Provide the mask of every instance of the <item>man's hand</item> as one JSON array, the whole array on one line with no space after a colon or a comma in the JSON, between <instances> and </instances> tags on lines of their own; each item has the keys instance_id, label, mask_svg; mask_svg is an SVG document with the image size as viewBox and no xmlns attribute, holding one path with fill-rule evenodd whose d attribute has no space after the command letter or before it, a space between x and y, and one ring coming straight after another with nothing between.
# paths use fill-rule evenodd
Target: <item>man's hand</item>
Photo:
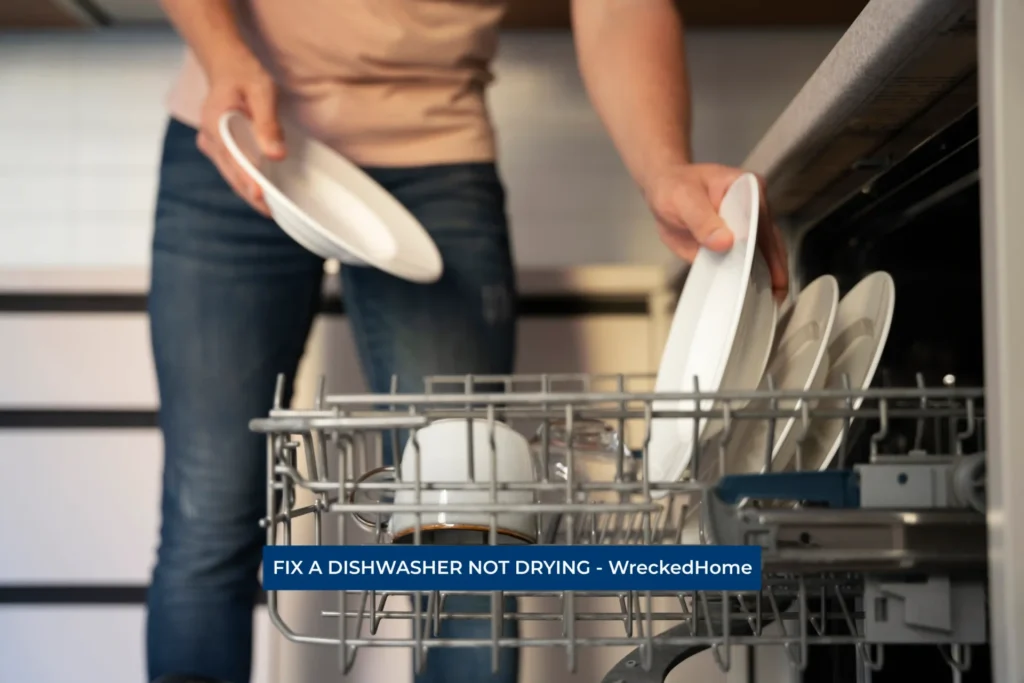
<instances>
[{"instance_id":1,"label":"man's hand","mask_svg":"<svg viewBox=\"0 0 1024 683\"><path fill-rule=\"evenodd\" d=\"M275 83L254 57L248 56L242 59L233 59L222 68L211 69L208 76L209 90L203 108L197 143L201 151L211 159L230 186L255 209L263 215L270 214L259 187L234 160L222 141L218 124L224 113L235 109L250 118L260 151L267 159L278 160L285 156L285 148L277 114L277 100Z\"/></svg>"},{"instance_id":2,"label":"man's hand","mask_svg":"<svg viewBox=\"0 0 1024 683\"><path fill-rule=\"evenodd\" d=\"M254 55L240 33L233 0L160 0L160 4L177 30L187 42L202 66L208 82L208 92L202 111L197 144L201 151L211 159L230 186L255 209L266 216L270 213L258 186L236 163L223 143L219 130L220 119L227 111L238 110L252 121L260 152L269 159L278 160L284 157L285 151L276 111L276 88L272 79Z\"/></svg>"},{"instance_id":3,"label":"man's hand","mask_svg":"<svg viewBox=\"0 0 1024 683\"><path fill-rule=\"evenodd\" d=\"M718 252L730 249L734 237L716 214L722 198L741 170L716 165L690 164L690 92L682 18L675 0L572 0L572 10L579 65L587 91L633 178L639 183L659 221L662 240L682 259L692 261L701 245ZM785 248L779 232L767 210L762 185L761 218L757 239L770 269L775 294L784 297L788 289L788 268Z\"/></svg>"},{"instance_id":4,"label":"man's hand","mask_svg":"<svg viewBox=\"0 0 1024 683\"><path fill-rule=\"evenodd\" d=\"M661 171L651 177L645 189L645 195L658 221L662 241L678 256L688 262L692 262L701 246L717 252L729 251L733 244L733 234L718 214L721 202L732 183L743 174L742 170L714 164L680 164ZM777 298L784 299L788 294L788 257L781 234L771 215L765 196L764 185L759 179L761 200L757 241L770 270L773 289Z\"/></svg>"}]
</instances>

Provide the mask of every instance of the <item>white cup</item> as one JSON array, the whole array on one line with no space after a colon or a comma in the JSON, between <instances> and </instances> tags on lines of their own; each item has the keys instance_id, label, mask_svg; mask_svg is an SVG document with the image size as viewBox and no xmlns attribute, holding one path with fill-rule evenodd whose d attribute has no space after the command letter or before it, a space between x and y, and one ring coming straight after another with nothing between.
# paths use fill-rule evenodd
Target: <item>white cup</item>
<instances>
[{"instance_id":1,"label":"white cup","mask_svg":"<svg viewBox=\"0 0 1024 683\"><path fill-rule=\"evenodd\" d=\"M407 442L398 471L398 481L411 484L416 478L416 449L418 444L420 464L420 483L425 484L468 483L474 480L479 486L475 489L443 488L421 489L419 504L428 510L419 515L422 532L488 532L491 528L490 512L444 510L447 505L491 504L491 491L487 488L492 480L492 432L496 464L495 478L498 484L537 482L537 474L527 439L504 423L478 419L440 419L419 430ZM498 512L496 521L499 543L535 543L537 539L537 517L533 512ZM391 517L388 526L392 539L397 542L411 542L417 523L417 513L398 512ZM497 490L497 504L514 504L527 506L535 502L535 491L527 489ZM416 505L416 491L410 488L395 491L394 504L399 505ZM469 445L472 438L473 476L471 480L469 465Z\"/></svg>"}]
</instances>

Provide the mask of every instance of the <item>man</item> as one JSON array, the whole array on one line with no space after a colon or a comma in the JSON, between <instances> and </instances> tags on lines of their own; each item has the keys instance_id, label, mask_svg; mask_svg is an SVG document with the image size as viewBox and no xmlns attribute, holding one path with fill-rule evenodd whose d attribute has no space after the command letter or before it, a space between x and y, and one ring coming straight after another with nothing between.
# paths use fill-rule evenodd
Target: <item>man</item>
<instances>
[{"instance_id":1,"label":"man","mask_svg":"<svg viewBox=\"0 0 1024 683\"><path fill-rule=\"evenodd\" d=\"M287 237L269 218L258 188L234 165L219 138L217 121L226 110L239 109L253 120L263 154L278 159L289 153L278 124L281 111L359 165L410 209L433 237L444 259L445 273L435 285L414 285L370 268L343 268L342 290L367 382L373 392L388 392L391 375L408 391L426 374L506 374L513 370L515 323L515 301L515 279L494 137L483 99L504 6L495 0L163 0L164 9L190 48L174 90L162 158L153 244L150 314L165 446L161 540L149 598L147 637L149 679L249 681L252 613L263 537L257 522L264 513L265 459L263 438L248 432L247 421L268 411L277 373L295 374L320 295L322 262ZM685 261L701 246L726 251L733 239L715 209L739 170L691 163L689 102L682 25L672 0L573 0L573 21L582 73L595 107L654 213L664 242ZM517 653L507 650L494 677L488 648L432 649L421 683L463 680L516 682ZM777 290L786 289L785 255L774 226L762 241ZM442 636L490 638L488 619L446 621ZM450 605L456 611L487 611L487 598Z\"/></svg>"}]
</instances>

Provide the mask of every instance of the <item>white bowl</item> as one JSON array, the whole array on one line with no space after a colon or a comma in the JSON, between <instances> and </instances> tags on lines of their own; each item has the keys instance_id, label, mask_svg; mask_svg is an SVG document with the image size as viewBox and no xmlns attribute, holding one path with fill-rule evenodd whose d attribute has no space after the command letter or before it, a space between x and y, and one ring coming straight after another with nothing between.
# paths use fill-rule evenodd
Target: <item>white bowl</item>
<instances>
[{"instance_id":1,"label":"white bowl","mask_svg":"<svg viewBox=\"0 0 1024 683\"><path fill-rule=\"evenodd\" d=\"M450 530L487 532L491 527L491 514L487 512L445 510L448 505L491 504L491 491L487 488L493 477L498 483L537 482L535 467L527 439L505 423L453 418L439 420L415 432L406 445L398 472L398 480L404 484L416 481L417 446L419 454L421 483L439 484L476 482L480 487L473 490L440 487L432 490L421 490L419 504L428 511L421 513L421 530L431 532ZM498 535L528 543L537 542L537 517L532 512L497 512ZM389 528L392 538L399 542L410 541L417 524L417 513L399 512L390 517ZM496 495L498 504L530 505L536 500L533 490L499 490ZM395 505L416 505L416 490L401 489L395 492ZM469 469L471 441L474 468L472 479ZM497 468L492 467L492 437Z\"/></svg>"}]
</instances>

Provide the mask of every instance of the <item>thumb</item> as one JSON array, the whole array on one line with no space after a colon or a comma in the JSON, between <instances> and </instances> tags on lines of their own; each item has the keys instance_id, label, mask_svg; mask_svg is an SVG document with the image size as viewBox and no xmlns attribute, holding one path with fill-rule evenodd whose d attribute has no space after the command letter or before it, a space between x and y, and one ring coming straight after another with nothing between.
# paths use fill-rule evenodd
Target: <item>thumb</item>
<instances>
[{"instance_id":1,"label":"thumb","mask_svg":"<svg viewBox=\"0 0 1024 683\"><path fill-rule=\"evenodd\" d=\"M732 247L734 240L733 234L713 206L707 192L701 186L680 194L677 210L680 219L700 245L712 251L719 252L727 251Z\"/></svg>"},{"instance_id":2,"label":"thumb","mask_svg":"<svg viewBox=\"0 0 1024 683\"><path fill-rule=\"evenodd\" d=\"M261 85L249 89L246 93L247 104L253 124L253 129L262 154L267 157L276 160L284 157L285 149L282 132L278 121L276 95L274 87Z\"/></svg>"}]
</instances>

